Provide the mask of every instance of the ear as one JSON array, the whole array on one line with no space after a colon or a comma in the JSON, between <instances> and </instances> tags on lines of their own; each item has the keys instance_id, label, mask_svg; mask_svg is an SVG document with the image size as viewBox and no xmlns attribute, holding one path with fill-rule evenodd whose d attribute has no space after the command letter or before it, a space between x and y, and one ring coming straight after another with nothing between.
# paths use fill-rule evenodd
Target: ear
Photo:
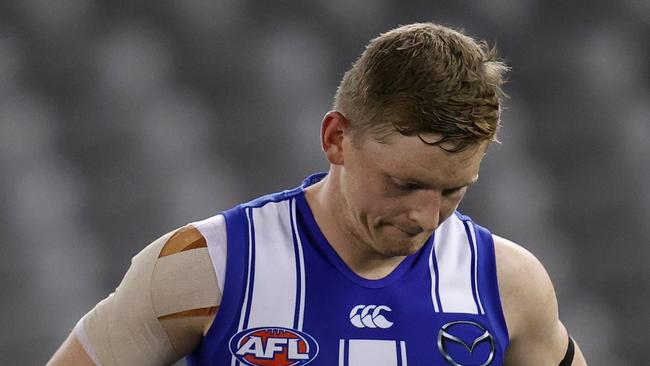
<instances>
[{"instance_id":1,"label":"ear","mask_svg":"<svg viewBox=\"0 0 650 366\"><path fill-rule=\"evenodd\" d=\"M343 144L345 132L349 127L349 122L342 114L336 111L330 111L323 118L321 129L321 142L322 148L330 163L336 165L342 165L344 161Z\"/></svg>"}]
</instances>

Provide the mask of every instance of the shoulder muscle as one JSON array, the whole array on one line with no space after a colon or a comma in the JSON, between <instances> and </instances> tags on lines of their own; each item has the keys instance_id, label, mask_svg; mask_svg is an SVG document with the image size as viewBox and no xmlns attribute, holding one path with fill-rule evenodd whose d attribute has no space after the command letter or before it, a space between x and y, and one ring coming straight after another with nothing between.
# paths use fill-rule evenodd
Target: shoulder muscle
<instances>
[{"instance_id":1,"label":"shoulder muscle","mask_svg":"<svg viewBox=\"0 0 650 366\"><path fill-rule=\"evenodd\" d=\"M562 359L566 347L567 337L566 331L559 319L557 299L550 277L541 263L534 255L520 246L504 238L494 236L497 265L497 271L502 303L510 336L510 345L507 355L507 364L551 364Z\"/></svg>"},{"instance_id":2,"label":"shoulder muscle","mask_svg":"<svg viewBox=\"0 0 650 366\"><path fill-rule=\"evenodd\" d=\"M506 239L495 235L494 238L499 286L503 303L509 323L512 335L516 337L517 325L529 319L531 314L539 314L539 310L544 310L543 314L550 318L557 317L557 303L554 290L550 279L544 267L534 255L522 247Z\"/></svg>"}]
</instances>

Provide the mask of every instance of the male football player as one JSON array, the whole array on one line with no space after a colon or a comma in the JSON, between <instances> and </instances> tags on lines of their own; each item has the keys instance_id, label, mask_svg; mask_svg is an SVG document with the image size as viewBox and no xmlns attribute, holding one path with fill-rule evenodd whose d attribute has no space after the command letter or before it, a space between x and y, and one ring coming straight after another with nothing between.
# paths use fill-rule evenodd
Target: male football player
<instances>
[{"instance_id":1,"label":"male football player","mask_svg":"<svg viewBox=\"0 0 650 366\"><path fill-rule=\"evenodd\" d=\"M557 300L549 277L540 262L522 247L490 232L456 210L470 185L478 179L480 165L490 143L495 140L500 118L501 87L507 67L498 60L494 50L457 31L429 22L398 27L374 38L341 81L335 97L333 110L326 114L321 125L321 145L330 164L329 172L312 175L296 188L259 198L165 234L137 255L118 289L83 317L49 363L53 365L164 365L186 356L190 365L310 365L368 366L449 365L586 365L585 359L559 319Z\"/></svg>"}]
</instances>

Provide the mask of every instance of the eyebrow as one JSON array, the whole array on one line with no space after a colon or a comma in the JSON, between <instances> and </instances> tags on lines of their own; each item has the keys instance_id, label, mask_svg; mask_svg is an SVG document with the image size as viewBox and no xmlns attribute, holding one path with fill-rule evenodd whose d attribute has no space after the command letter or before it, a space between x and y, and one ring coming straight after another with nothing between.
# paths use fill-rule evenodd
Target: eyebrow
<instances>
[{"instance_id":1,"label":"eyebrow","mask_svg":"<svg viewBox=\"0 0 650 366\"><path fill-rule=\"evenodd\" d=\"M458 186L442 189L445 191L451 191L459 189L470 186L478 181L479 177L478 173L473 179L469 181ZM394 177L405 182L411 183L424 188L428 188L432 187L430 184L420 181L417 179L408 179L404 178L404 179L396 177Z\"/></svg>"}]
</instances>

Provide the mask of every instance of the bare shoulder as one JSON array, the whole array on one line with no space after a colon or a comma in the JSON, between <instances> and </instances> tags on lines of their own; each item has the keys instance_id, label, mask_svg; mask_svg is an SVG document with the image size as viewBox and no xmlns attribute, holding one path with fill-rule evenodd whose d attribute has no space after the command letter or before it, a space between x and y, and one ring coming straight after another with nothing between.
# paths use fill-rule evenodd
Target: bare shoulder
<instances>
[{"instance_id":1,"label":"bare shoulder","mask_svg":"<svg viewBox=\"0 0 650 366\"><path fill-rule=\"evenodd\" d=\"M507 239L493 235L494 241L497 266L497 273L501 299L511 339L516 339L526 329L532 326L538 326L551 323L558 318L558 309L556 297L552 282L546 270L542 264L531 252Z\"/></svg>"},{"instance_id":2,"label":"bare shoulder","mask_svg":"<svg viewBox=\"0 0 650 366\"><path fill-rule=\"evenodd\" d=\"M501 300L510 338L510 344L506 353L506 365L523 365L556 364L563 360L567 351L568 343L568 333L559 318L558 304L552 281L542 263L529 251L507 239L493 235L497 267L497 275ZM580 351L578 347L572 365L587 365Z\"/></svg>"}]
</instances>

